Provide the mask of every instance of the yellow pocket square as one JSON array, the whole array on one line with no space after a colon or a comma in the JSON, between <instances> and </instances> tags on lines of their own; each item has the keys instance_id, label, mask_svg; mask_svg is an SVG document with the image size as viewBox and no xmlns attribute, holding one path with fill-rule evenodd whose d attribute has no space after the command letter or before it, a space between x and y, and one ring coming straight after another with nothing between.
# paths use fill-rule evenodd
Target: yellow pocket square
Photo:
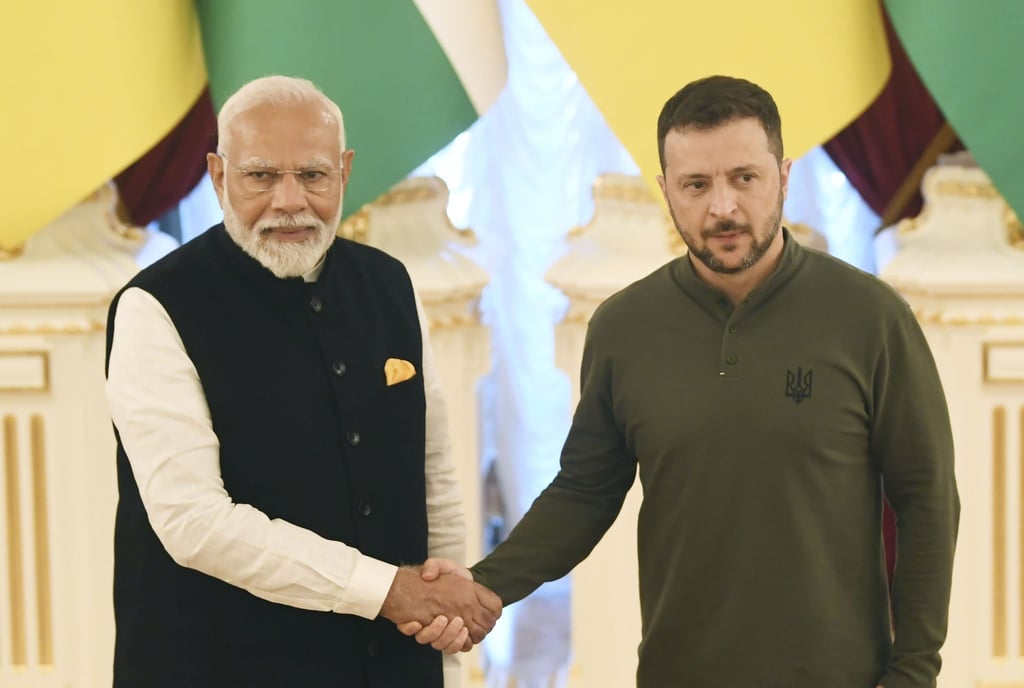
<instances>
[{"instance_id":1,"label":"yellow pocket square","mask_svg":"<svg viewBox=\"0 0 1024 688\"><path fill-rule=\"evenodd\" d=\"M386 385L391 386L400 383L412 378L416 375L415 367L408 361L402 359L388 358L384 365L384 370L386 378Z\"/></svg>"}]
</instances>

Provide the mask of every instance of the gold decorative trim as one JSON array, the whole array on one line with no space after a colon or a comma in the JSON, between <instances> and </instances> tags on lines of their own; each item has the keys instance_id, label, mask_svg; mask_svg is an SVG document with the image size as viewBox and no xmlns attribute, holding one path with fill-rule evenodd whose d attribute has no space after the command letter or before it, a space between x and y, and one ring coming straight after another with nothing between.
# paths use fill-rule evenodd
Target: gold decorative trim
<instances>
[{"instance_id":1,"label":"gold decorative trim","mask_svg":"<svg viewBox=\"0 0 1024 688\"><path fill-rule=\"evenodd\" d=\"M24 387L4 386L0 382L0 390L7 392L48 392L50 387L50 371L49 352L38 350L27 350L23 351L13 350L0 350L0 358L9 356L13 357L18 356L39 356L42 360L42 386L28 386Z\"/></svg>"},{"instance_id":2,"label":"gold decorative trim","mask_svg":"<svg viewBox=\"0 0 1024 688\"><path fill-rule=\"evenodd\" d=\"M104 204L104 212L108 227L119 237L135 243L141 242L146 236L144 229L130 224L124 219L128 217L115 182L111 179L96 189L85 199L86 203L92 202ZM119 213L119 209L124 211Z\"/></svg>"},{"instance_id":3,"label":"gold decorative trim","mask_svg":"<svg viewBox=\"0 0 1024 688\"><path fill-rule=\"evenodd\" d=\"M106 331L106 323L98 321L92 321L86 324L72 324L62 325L40 324L27 325L23 324L6 325L0 322L0 335L67 335L88 334Z\"/></svg>"},{"instance_id":4,"label":"gold decorative trim","mask_svg":"<svg viewBox=\"0 0 1024 688\"><path fill-rule=\"evenodd\" d=\"M915 316L919 322L924 323L958 327L969 326L1024 325L1024 316L1013 315L997 316L986 314L975 316L956 315L950 316L942 311L935 311L931 309L913 309Z\"/></svg>"},{"instance_id":5,"label":"gold decorative trim","mask_svg":"<svg viewBox=\"0 0 1024 688\"><path fill-rule=\"evenodd\" d=\"M994 682L990 681L979 681L975 684L975 688L1024 688L1024 681L1008 681L1010 682L998 681Z\"/></svg>"},{"instance_id":6,"label":"gold decorative trim","mask_svg":"<svg viewBox=\"0 0 1024 688\"><path fill-rule=\"evenodd\" d=\"M363 244L366 244L368 239L369 217L369 213L368 206L365 206L356 213L348 218L339 225L337 235L343 238Z\"/></svg>"},{"instance_id":7,"label":"gold decorative trim","mask_svg":"<svg viewBox=\"0 0 1024 688\"><path fill-rule=\"evenodd\" d=\"M464 241L473 244L478 243L478 238L475 232L472 228L460 228L455 226L452 222L445 207L441 209L442 218L447 228L458 236Z\"/></svg>"},{"instance_id":8,"label":"gold decorative trim","mask_svg":"<svg viewBox=\"0 0 1024 688\"><path fill-rule=\"evenodd\" d=\"M622 181L621 175L613 174L604 174L597 177L592 186L592 197L595 203L595 212L587 224L574 226L568 230L567 239L575 239L588 231L593 225L597 210L600 201L618 201L660 207L663 223L666 231L668 248L672 255L681 256L687 252L687 246L680 236L666 208L659 205L659 199L639 177L632 177L636 182Z\"/></svg>"},{"instance_id":9,"label":"gold decorative trim","mask_svg":"<svg viewBox=\"0 0 1024 688\"><path fill-rule=\"evenodd\" d=\"M899 221L896 225L896 232L898 236L905 236L914 232L922 226L931 214L931 206L926 204L920 214L915 217L905 218Z\"/></svg>"},{"instance_id":10,"label":"gold decorative trim","mask_svg":"<svg viewBox=\"0 0 1024 688\"><path fill-rule=\"evenodd\" d=\"M1006 290L999 292L968 290L957 291L944 289L923 288L903 283L898 280L889 283L902 294L926 296L934 298L938 297L942 299L958 299L971 300L977 302L988 302L994 297L1018 299L1023 292Z\"/></svg>"},{"instance_id":11,"label":"gold decorative trim","mask_svg":"<svg viewBox=\"0 0 1024 688\"><path fill-rule=\"evenodd\" d=\"M972 182L957 180L945 180L935 184L934 191L936 195L952 197L987 200L1002 199L1004 208L1003 218L1008 244L1013 248L1024 251L1024 226L1013 209L1007 203L996 187L991 182ZM931 205L929 202L917 217L900 220L897 224L897 234L908 234L919 228L930 215ZM927 194L930 202L931 194Z\"/></svg>"},{"instance_id":12,"label":"gold decorative trim","mask_svg":"<svg viewBox=\"0 0 1024 688\"><path fill-rule=\"evenodd\" d=\"M421 183L410 186L397 186L390 189L376 198L371 204L385 207L396 205L401 205L437 199L443 195L441 190L436 186ZM434 181L447 191L447 186L439 177L429 177L428 180Z\"/></svg>"},{"instance_id":13,"label":"gold decorative trim","mask_svg":"<svg viewBox=\"0 0 1024 688\"><path fill-rule=\"evenodd\" d=\"M993 458L992 481L993 494L992 498L993 578L993 605L992 654L994 658L1003 659L1007 658L1007 566L1006 539L1007 528L1006 513L1006 411L1004 407L998 406L993 409L992 426Z\"/></svg>"},{"instance_id":14,"label":"gold decorative trim","mask_svg":"<svg viewBox=\"0 0 1024 688\"><path fill-rule=\"evenodd\" d=\"M6 490L8 550L8 566L10 605L10 640L12 663L16 668L27 666L26 617L24 599L23 557L19 470L18 465L17 427L16 418L12 415L6 415L3 420L4 472Z\"/></svg>"},{"instance_id":15,"label":"gold decorative trim","mask_svg":"<svg viewBox=\"0 0 1024 688\"><path fill-rule=\"evenodd\" d=\"M594 200L618 200L636 203L657 203L658 199L646 184L640 183L625 183L618 181L614 181L603 175L594 180L592 195Z\"/></svg>"},{"instance_id":16,"label":"gold decorative trim","mask_svg":"<svg viewBox=\"0 0 1024 688\"><path fill-rule=\"evenodd\" d=\"M90 301L39 302L22 302L0 301L0 311L46 310L50 311L59 309L67 311L73 309L85 310L100 309L106 311L116 290L112 290L106 298L100 298Z\"/></svg>"},{"instance_id":17,"label":"gold decorative trim","mask_svg":"<svg viewBox=\"0 0 1024 688\"><path fill-rule=\"evenodd\" d=\"M975 182L959 180L944 180L936 183L934 188L936 193L944 196L983 199L988 199L1001 198L1002 196L991 182Z\"/></svg>"},{"instance_id":18,"label":"gold decorative trim","mask_svg":"<svg viewBox=\"0 0 1024 688\"><path fill-rule=\"evenodd\" d=\"M1018 384L1024 381L1024 376L1020 377L1015 377L993 378L991 374L990 365L990 352L995 349L1004 348L1017 348L1024 349L1024 341L1007 341L991 342L987 341L982 344L983 360L983 381L987 383L1000 384Z\"/></svg>"},{"instance_id":19,"label":"gold decorative trim","mask_svg":"<svg viewBox=\"0 0 1024 688\"><path fill-rule=\"evenodd\" d=\"M1020 250L1024 250L1024 226L1018 216L1010 206L1006 204L1004 212L1004 221L1007 233L1007 241L1011 247Z\"/></svg>"},{"instance_id":20,"label":"gold decorative trim","mask_svg":"<svg viewBox=\"0 0 1024 688\"><path fill-rule=\"evenodd\" d=\"M15 260L24 254L24 244L15 246L7 247L0 244L0 262Z\"/></svg>"},{"instance_id":21,"label":"gold decorative trim","mask_svg":"<svg viewBox=\"0 0 1024 688\"><path fill-rule=\"evenodd\" d=\"M49 669L54 663L54 645L49 526L48 509L48 489L46 470L46 452L44 418L39 415L33 415L30 420L32 471L34 502L36 583L39 656L40 665Z\"/></svg>"},{"instance_id":22,"label":"gold decorative trim","mask_svg":"<svg viewBox=\"0 0 1024 688\"><path fill-rule=\"evenodd\" d=\"M339 225L337 235L363 244L369 244L370 208L375 207L387 207L448 198L448 187L440 177L432 177L411 178L420 182L409 186L397 185L367 204ZM447 209L443 204L439 212L447 228L464 240L475 243L479 240L472 228L461 228L455 227L447 213Z\"/></svg>"},{"instance_id":23,"label":"gold decorative trim","mask_svg":"<svg viewBox=\"0 0 1024 688\"><path fill-rule=\"evenodd\" d=\"M1018 503L1024 506L1024 405L1018 409ZM1021 536L1022 546L1018 553L1020 566L1018 576L1019 598L1019 616L1020 628L1024 630L1024 509L1019 509L1018 520ZM1020 658L1024 658L1024 633L1018 638L1019 646L1018 650Z\"/></svg>"}]
</instances>

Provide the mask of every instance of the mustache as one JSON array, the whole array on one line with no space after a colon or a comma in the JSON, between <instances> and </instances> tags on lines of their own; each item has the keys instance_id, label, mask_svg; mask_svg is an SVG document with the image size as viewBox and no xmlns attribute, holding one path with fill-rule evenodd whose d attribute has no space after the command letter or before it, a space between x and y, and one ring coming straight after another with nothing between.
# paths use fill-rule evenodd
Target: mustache
<instances>
[{"instance_id":1,"label":"mustache","mask_svg":"<svg viewBox=\"0 0 1024 688\"><path fill-rule=\"evenodd\" d=\"M321 230L325 224L315 216L308 213L300 213L293 215L287 215L276 218L266 219L259 220L252 228L261 233L277 228L307 227L313 227Z\"/></svg>"},{"instance_id":2,"label":"mustache","mask_svg":"<svg viewBox=\"0 0 1024 688\"><path fill-rule=\"evenodd\" d=\"M753 234L753 229L751 225L738 223L733 220L721 220L712 226L702 230L701 234L704 239L715 237L723 234L736 233L740 233Z\"/></svg>"}]
</instances>

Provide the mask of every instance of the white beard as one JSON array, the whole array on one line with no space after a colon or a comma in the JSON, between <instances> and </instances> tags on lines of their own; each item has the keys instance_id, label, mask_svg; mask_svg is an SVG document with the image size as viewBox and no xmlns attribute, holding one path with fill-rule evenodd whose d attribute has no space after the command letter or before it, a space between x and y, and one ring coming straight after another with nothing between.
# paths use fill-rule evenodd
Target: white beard
<instances>
[{"instance_id":1,"label":"white beard","mask_svg":"<svg viewBox=\"0 0 1024 688\"><path fill-rule=\"evenodd\" d=\"M244 226L226 195L223 206L225 226L230 236L240 248L279 278L300 277L309 273L315 268L333 242L342 212L341 204L330 226L310 213L302 213L269 220L261 220L251 227ZM316 233L301 242L283 242L272 238L267 230L278 227L301 227L313 227Z\"/></svg>"}]
</instances>

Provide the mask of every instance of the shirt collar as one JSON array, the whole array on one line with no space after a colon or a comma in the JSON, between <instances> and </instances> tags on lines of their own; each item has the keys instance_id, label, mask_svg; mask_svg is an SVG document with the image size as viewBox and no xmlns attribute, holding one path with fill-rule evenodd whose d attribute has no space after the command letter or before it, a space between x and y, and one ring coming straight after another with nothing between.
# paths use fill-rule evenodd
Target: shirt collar
<instances>
[{"instance_id":1,"label":"shirt collar","mask_svg":"<svg viewBox=\"0 0 1024 688\"><path fill-rule=\"evenodd\" d=\"M787 282L795 273L803 262L806 251L794 238L786 227L782 227L784 246L779 262L774 271L759 285L752 290L745 300L749 303L763 300ZM706 283L698 274L687 254L676 260L672 268L672 275L677 284L692 297L700 300L718 303L725 296L722 292Z\"/></svg>"}]
</instances>

